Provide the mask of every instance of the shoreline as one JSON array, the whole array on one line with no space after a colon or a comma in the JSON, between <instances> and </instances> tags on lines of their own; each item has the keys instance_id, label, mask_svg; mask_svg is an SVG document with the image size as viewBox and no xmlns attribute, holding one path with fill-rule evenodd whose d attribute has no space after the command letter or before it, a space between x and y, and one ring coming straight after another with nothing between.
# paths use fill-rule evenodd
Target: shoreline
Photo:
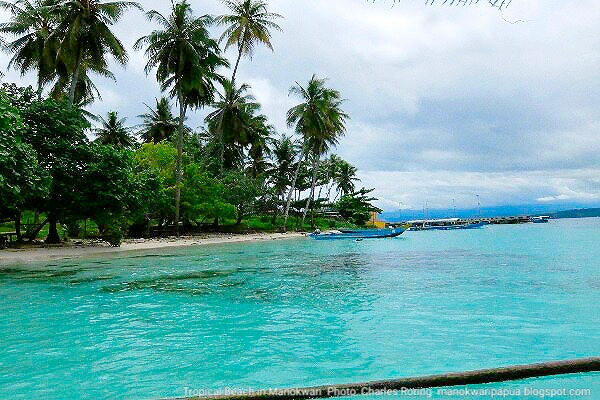
<instances>
[{"instance_id":1,"label":"shoreline","mask_svg":"<svg viewBox=\"0 0 600 400\"><path fill-rule=\"evenodd\" d=\"M190 236L179 238L141 239L134 239L124 240L120 247L113 247L105 243L92 243L84 244L80 241L74 241L55 246L26 247L22 248L0 250L0 265L13 264L21 264L82 258L90 256L125 254L130 252L199 246L280 240L294 239L304 237L304 233L277 233L267 234L263 233L247 234L207 234L199 236Z\"/></svg>"}]
</instances>

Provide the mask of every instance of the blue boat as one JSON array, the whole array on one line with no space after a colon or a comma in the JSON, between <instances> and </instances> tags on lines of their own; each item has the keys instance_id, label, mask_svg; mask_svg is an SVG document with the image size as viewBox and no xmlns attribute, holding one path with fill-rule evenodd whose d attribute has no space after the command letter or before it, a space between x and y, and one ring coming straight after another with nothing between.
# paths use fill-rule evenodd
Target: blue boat
<instances>
[{"instance_id":1,"label":"blue boat","mask_svg":"<svg viewBox=\"0 0 600 400\"><path fill-rule=\"evenodd\" d=\"M402 227L398 228L380 229L350 230L336 230L321 232L318 230L308 235L311 238L317 240L328 240L351 239L357 240L396 237L404 233L406 229Z\"/></svg>"}]
</instances>

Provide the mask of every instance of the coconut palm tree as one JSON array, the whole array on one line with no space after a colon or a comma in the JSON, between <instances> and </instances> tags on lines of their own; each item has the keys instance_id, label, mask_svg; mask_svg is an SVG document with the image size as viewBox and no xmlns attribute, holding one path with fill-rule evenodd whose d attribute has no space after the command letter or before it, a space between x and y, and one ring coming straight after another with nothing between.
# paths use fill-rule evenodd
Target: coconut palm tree
<instances>
[{"instance_id":1,"label":"coconut palm tree","mask_svg":"<svg viewBox=\"0 0 600 400\"><path fill-rule=\"evenodd\" d=\"M267 159L271 151L268 145L275 132L275 128L268 123L267 117L263 114L251 116L250 125L250 129L248 139L248 143L250 147L248 153L250 160L250 172L254 178L266 172L268 165L268 161Z\"/></svg>"},{"instance_id":2,"label":"coconut palm tree","mask_svg":"<svg viewBox=\"0 0 600 400\"><path fill-rule=\"evenodd\" d=\"M326 80L320 79L313 75L307 86L303 87L298 83L290 89L290 93L301 98L303 102L289 109L287 116L288 126L294 127L296 132L301 135L303 144L300 157L288 195L285 214L284 231L287 227L287 222L293 191L295 187L302 161L311 153L313 168L311 187L311 192L304 211L303 221L314 195L317 173L320 165L321 155L328 151L329 147L336 144L338 139L345 131L345 122L349 117L341 108L342 100L339 92L325 86Z\"/></svg>"},{"instance_id":3,"label":"coconut palm tree","mask_svg":"<svg viewBox=\"0 0 600 400\"><path fill-rule=\"evenodd\" d=\"M143 120L139 134L143 142L147 143L154 142L155 144L165 140L170 140L177 131L178 127L177 119L173 115L169 101L167 98L163 97L156 100L156 106L154 110L149 106L145 104L149 111L138 116Z\"/></svg>"},{"instance_id":4,"label":"coconut palm tree","mask_svg":"<svg viewBox=\"0 0 600 400\"><path fill-rule=\"evenodd\" d=\"M12 13L12 21L0 24L0 32L17 38L3 47L9 52L13 54L8 67L17 69L22 76L31 71L36 71L37 77L37 88L38 100L42 96L43 86L53 79L55 75L55 62L58 45L58 41L51 36L57 24L56 14L57 0L18 0L13 3L0 0L0 8L6 9Z\"/></svg>"},{"instance_id":5,"label":"coconut palm tree","mask_svg":"<svg viewBox=\"0 0 600 400\"><path fill-rule=\"evenodd\" d=\"M334 180L336 184L338 193L345 195L349 194L355 191L356 188L354 182L360 181L356 175L358 169L342 159L338 166Z\"/></svg>"},{"instance_id":6,"label":"coconut palm tree","mask_svg":"<svg viewBox=\"0 0 600 400\"><path fill-rule=\"evenodd\" d=\"M207 28L214 21L210 16L195 17L192 8L186 0L172 4L171 14L166 17L154 10L150 11L146 15L149 20L157 22L160 28L141 38L135 44L136 49L146 48L145 53L148 60L145 70L147 74L156 67L156 78L161 84L162 90L169 90L170 95L177 100L179 107L179 116L177 136L176 187L175 211L176 233L179 234L179 222L181 193L183 137L185 133L184 122L188 108L199 108L211 103L214 98L215 82L224 80L216 71L218 67L228 66L228 62L221 56L221 52L217 42L211 38Z\"/></svg>"},{"instance_id":7,"label":"coconut palm tree","mask_svg":"<svg viewBox=\"0 0 600 400\"><path fill-rule=\"evenodd\" d=\"M290 136L283 135L279 138L272 141L272 148L271 152L272 160L272 166L269 173L273 185L277 194L278 200L282 197L285 190L290 186L295 169L295 165L294 164L299 152L298 145Z\"/></svg>"},{"instance_id":8,"label":"coconut palm tree","mask_svg":"<svg viewBox=\"0 0 600 400\"><path fill-rule=\"evenodd\" d=\"M233 72L231 81L234 82L241 58L245 55L251 58L257 45L262 44L266 45L269 49L274 50L271 41L271 34L270 30L275 30L282 31L281 27L273 21L283 17L278 14L268 12L268 2L260 0L223 0L224 4L231 10L232 14L228 15L219 16L216 20L218 24L227 26L225 31L220 38L221 42L226 41L225 49L235 45L238 51L238 55Z\"/></svg>"},{"instance_id":9,"label":"coconut palm tree","mask_svg":"<svg viewBox=\"0 0 600 400\"><path fill-rule=\"evenodd\" d=\"M133 8L143 10L138 3L129 1L75 0L67 0L60 3L59 18L59 23L53 34L60 39L58 57L68 73L70 79L68 98L70 104L74 104L76 88L80 82L80 76L86 68L91 68L95 71L108 71L107 53L118 63L125 66L127 59L127 53L123 45L111 30L110 26L118 22L126 10Z\"/></svg>"},{"instance_id":10,"label":"coconut palm tree","mask_svg":"<svg viewBox=\"0 0 600 400\"><path fill-rule=\"evenodd\" d=\"M93 130L93 132L97 137L96 141L102 144L108 144L120 147L128 148L133 147L135 140L130 133L131 132L131 128L125 126L126 118L119 118L118 112L114 111L109 111L107 115L106 119L98 115L98 120L102 126Z\"/></svg>"},{"instance_id":11,"label":"coconut palm tree","mask_svg":"<svg viewBox=\"0 0 600 400\"><path fill-rule=\"evenodd\" d=\"M220 146L220 175L223 175L223 170L232 168L240 165L243 159L243 148L248 145L253 134L253 118L255 113L260 107L253 96L247 93L251 86L244 84L237 88L231 81L225 80L223 83L223 93L217 92L218 99L211 105L215 110L208 114L205 120L207 123L209 130Z\"/></svg>"}]
</instances>

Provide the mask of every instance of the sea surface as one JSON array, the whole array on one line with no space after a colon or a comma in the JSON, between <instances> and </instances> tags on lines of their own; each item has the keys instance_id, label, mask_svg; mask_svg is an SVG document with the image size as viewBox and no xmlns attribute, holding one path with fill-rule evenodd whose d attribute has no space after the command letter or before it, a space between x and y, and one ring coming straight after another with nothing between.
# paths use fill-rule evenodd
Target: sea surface
<instances>
[{"instance_id":1,"label":"sea surface","mask_svg":"<svg viewBox=\"0 0 600 400\"><path fill-rule=\"evenodd\" d=\"M313 241L305 239L181 248L85 260L72 260L34 265L0 265L0 398L70 399L161 398L234 390L289 387L352 382L468 370L600 355L600 219L580 219L511 226L489 226L479 230L424 232L407 232L396 239L353 241ZM594 373L471 387L504 390L507 398L551 398L538 390L584 390L582 397L557 396L553 398L600 399L600 374ZM374 398L501 398L458 393L455 397L444 396L433 391L419 396L386 396ZM538 391L537 395L521 396L527 388Z\"/></svg>"}]
</instances>

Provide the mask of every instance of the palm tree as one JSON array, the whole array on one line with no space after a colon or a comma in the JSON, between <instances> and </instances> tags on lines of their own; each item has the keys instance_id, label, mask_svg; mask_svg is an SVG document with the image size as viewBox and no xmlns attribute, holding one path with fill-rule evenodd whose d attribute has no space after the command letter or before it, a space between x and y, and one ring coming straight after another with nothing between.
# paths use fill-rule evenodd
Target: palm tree
<instances>
[{"instance_id":1,"label":"palm tree","mask_svg":"<svg viewBox=\"0 0 600 400\"><path fill-rule=\"evenodd\" d=\"M338 170L341 162L344 162L340 157L335 154L331 154L328 160L326 160L324 167L325 171L324 172L326 178L327 184L327 199L330 199L331 195L331 191L335 182L335 180L338 174Z\"/></svg>"},{"instance_id":2,"label":"palm tree","mask_svg":"<svg viewBox=\"0 0 600 400\"><path fill-rule=\"evenodd\" d=\"M169 101L167 98L163 97L156 100L156 108L154 109L145 104L149 111L146 113L138 116L143 120L139 134L143 142L147 143L154 142L155 144L165 140L170 140L177 131L178 127L177 119L173 115Z\"/></svg>"},{"instance_id":3,"label":"palm tree","mask_svg":"<svg viewBox=\"0 0 600 400\"><path fill-rule=\"evenodd\" d=\"M361 181L356 176L357 168L342 159L338 166L336 175L334 179L337 187L337 191L344 195L354 192L356 188L354 182Z\"/></svg>"},{"instance_id":4,"label":"palm tree","mask_svg":"<svg viewBox=\"0 0 600 400\"><path fill-rule=\"evenodd\" d=\"M20 72L22 76L31 71L37 71L37 88L38 100L41 97L44 85L53 79L58 42L50 36L56 27L56 17L55 12L57 0L18 0L13 3L0 0L0 7L9 10L12 15L12 21L0 24L0 33L9 34L17 38L4 46L7 51L14 54L9 63L9 68L13 67Z\"/></svg>"},{"instance_id":5,"label":"palm tree","mask_svg":"<svg viewBox=\"0 0 600 400\"><path fill-rule=\"evenodd\" d=\"M257 177L267 171L268 164L267 158L270 154L270 149L268 145L275 132L275 128L268 123L267 117L263 114L259 114L251 117L250 124L250 130L248 140L250 148L248 152L250 159L250 171L253 177Z\"/></svg>"},{"instance_id":6,"label":"palm tree","mask_svg":"<svg viewBox=\"0 0 600 400\"><path fill-rule=\"evenodd\" d=\"M75 0L67 0L61 3L60 11L60 21L55 31L61 42L58 57L63 64L70 78L68 94L69 103L74 105L76 88L80 81L80 76L86 68L91 68L96 71L108 71L108 61L105 55L110 54L114 60L124 66L127 61L127 53L123 45L110 29L110 26L118 22L126 10L130 8L142 9L138 3L129 1Z\"/></svg>"},{"instance_id":7,"label":"palm tree","mask_svg":"<svg viewBox=\"0 0 600 400\"><path fill-rule=\"evenodd\" d=\"M176 182L176 233L179 234L179 222L181 193L183 137L185 133L184 122L188 108L199 108L213 101L215 89L214 85L215 81L222 81L223 77L216 73L217 67L228 66L227 61L221 57L220 50L217 42L211 38L207 28L213 21L210 16L195 17L191 8L186 0L172 4L171 14L167 17L154 10L147 13L147 18L151 21L155 21L162 27L141 38L134 44L137 50L147 45L145 52L148 61L145 69L147 74L156 66L156 78L161 84L162 90L169 90L171 97L176 98L179 106L179 115L177 141Z\"/></svg>"},{"instance_id":8,"label":"palm tree","mask_svg":"<svg viewBox=\"0 0 600 400\"><path fill-rule=\"evenodd\" d=\"M306 157L309 152L312 156L313 168L311 191L303 216L303 222L314 195L317 173L319 169L321 155L328 151L329 146L337 144L337 138L345 132L345 122L349 117L341 108L342 99L339 92L325 87L326 79L320 79L313 75L305 89L298 83L290 89L290 93L299 96L303 102L291 108L287 114L287 120L289 127L294 126L296 132L302 136L303 145L300 157L288 195L285 213L284 231L287 227L287 223L293 191L296 185L301 163Z\"/></svg>"},{"instance_id":9,"label":"palm tree","mask_svg":"<svg viewBox=\"0 0 600 400\"><path fill-rule=\"evenodd\" d=\"M114 111L109 111L106 119L100 116L98 117L101 127L95 129L93 132L97 137L96 141L102 144L109 144L119 147L132 148L136 140L130 135L131 128L125 126L126 118L119 118L118 112Z\"/></svg>"},{"instance_id":10,"label":"palm tree","mask_svg":"<svg viewBox=\"0 0 600 400\"><path fill-rule=\"evenodd\" d=\"M285 190L290 186L295 169L294 164L299 152L298 145L290 136L283 135L280 138L273 140L271 153L273 162L272 167L269 172L274 187L277 194L278 200L282 197Z\"/></svg>"},{"instance_id":11,"label":"palm tree","mask_svg":"<svg viewBox=\"0 0 600 400\"><path fill-rule=\"evenodd\" d=\"M218 99L211 105L215 110L208 115L205 120L208 124L209 130L214 136L220 147L220 175L222 175L224 169L229 169L242 163L243 155L243 148L250 143L250 139L253 134L253 118L255 113L260 107L253 96L247 93L251 86L244 84L237 89L232 82L225 80L223 83L223 93L218 92Z\"/></svg>"},{"instance_id":12,"label":"palm tree","mask_svg":"<svg viewBox=\"0 0 600 400\"><path fill-rule=\"evenodd\" d=\"M271 29L282 31L281 27L272 21L282 17L281 15L268 12L266 1L258 0L223 0L224 4L231 10L232 14L220 16L216 19L217 23L221 25L227 25L225 32L221 35L220 41L226 41L225 50L234 45L237 47L238 54L231 81L234 82L240 61L243 54L251 58L257 44L265 44L269 49L274 50L271 41Z\"/></svg>"}]
</instances>

